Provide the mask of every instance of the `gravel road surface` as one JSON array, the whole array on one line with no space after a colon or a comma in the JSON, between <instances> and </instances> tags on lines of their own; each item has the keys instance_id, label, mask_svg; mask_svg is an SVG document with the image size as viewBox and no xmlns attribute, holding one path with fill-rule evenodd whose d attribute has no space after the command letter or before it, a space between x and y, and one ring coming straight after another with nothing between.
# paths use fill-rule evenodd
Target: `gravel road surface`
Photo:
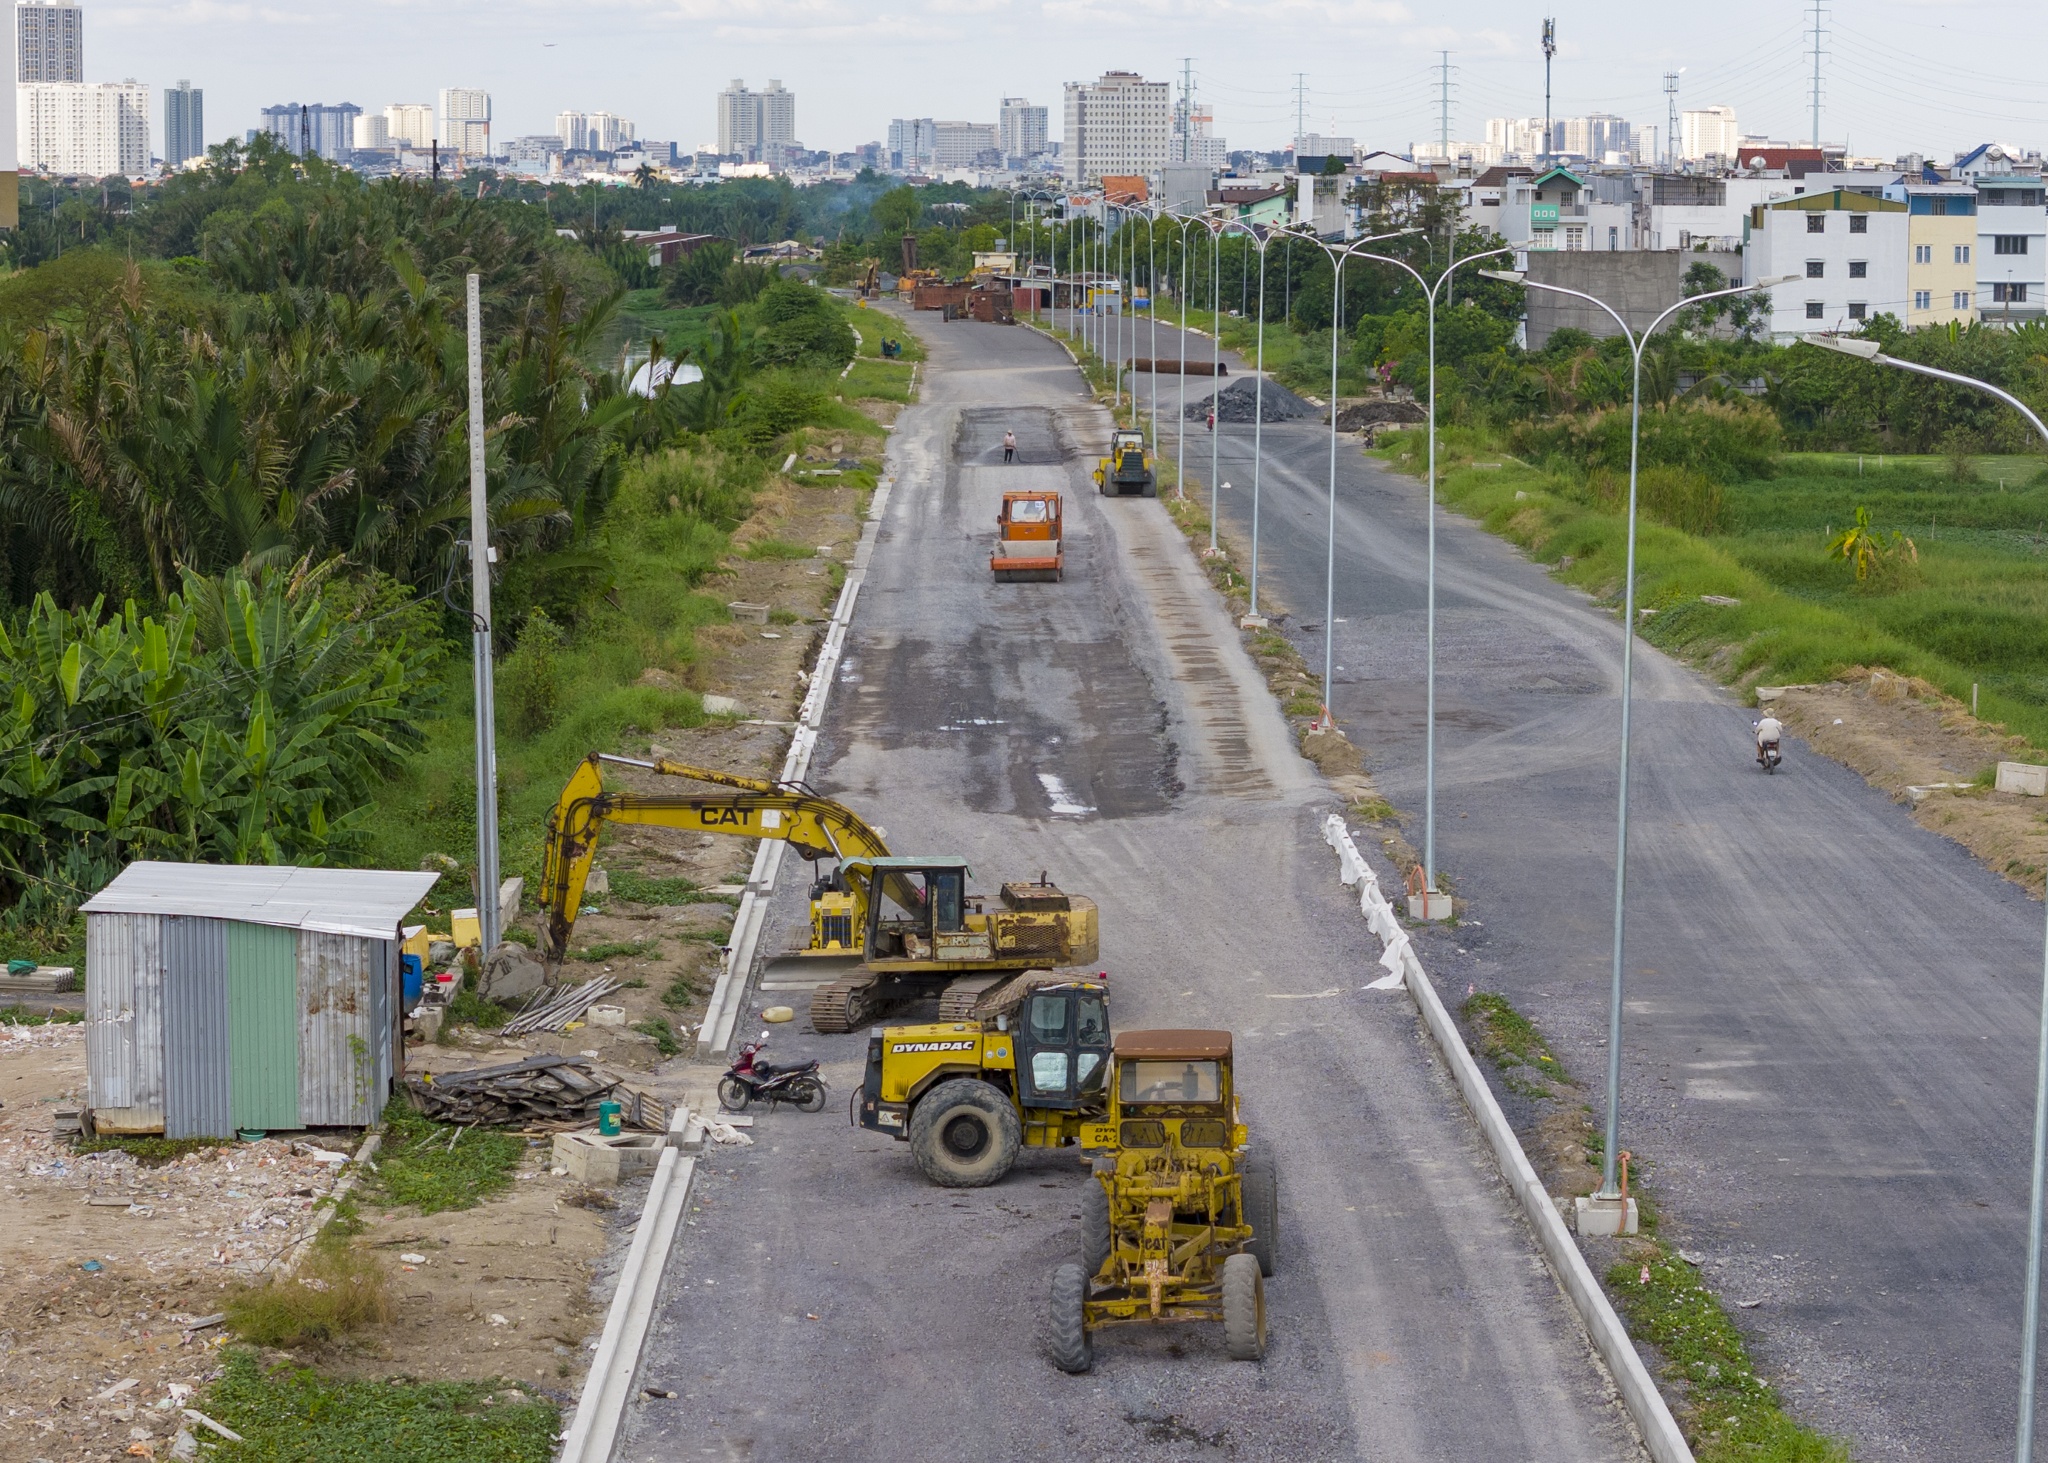
<instances>
[{"instance_id":1,"label":"gravel road surface","mask_svg":"<svg viewBox=\"0 0 2048 1463\"><path fill-rule=\"evenodd\" d=\"M1283 1459L1639 1459L1641 1448L1403 993L1362 992L1377 955L1315 829L1329 803L1158 503L1098 498L1086 476L1108 427L1057 346L1027 330L917 318L933 358L924 402L903 415L891 452L897 477L813 780L881 823L898 851L966 853L982 890L1038 870L1097 899L1117 1025L1216 1025L1236 1032L1247 1122L1279 1160L1283 1255L1268 1292L1273 1343L1262 1366L1226 1361L1218 1327L1128 1328L1104 1333L1093 1374L1070 1378L1052 1368L1041 1340L1048 1272L1075 1252L1083 1170L1074 1153L1031 1153L1000 1186L964 1193L927 1187L902 1144L845 1126L843 1099L857 1084L865 1038L778 1027L773 1053L822 1057L836 1098L825 1114L763 1113L751 1147L707 1154L647 1353L644 1382L682 1395L635 1403L621 1457L636 1460ZM1069 496L1064 584L993 585L985 561L1001 487L1055 485ZM799 888L784 887L768 941L786 943L803 917ZM1020 463L1000 465L1003 430L1018 432ZM769 980L816 979L784 962ZM771 988L752 1009L793 993Z\"/></svg>"},{"instance_id":2,"label":"gravel road surface","mask_svg":"<svg viewBox=\"0 0 2048 1463\"><path fill-rule=\"evenodd\" d=\"M1777 777L1756 771L1747 709L1704 677L1639 644L1623 1074L1623 1145L1650 1160L1665 1210L1802 1418L1851 1442L1859 1460L1967 1460L2009 1453L2013 1434L2043 927L2042 908L1842 767L1793 744ZM1481 924L1423 946L1439 985L1501 990L1536 1021L1600 1100L1610 964L1620 640L1615 618L1470 522L1439 517L1438 859ZM1340 447L1335 709L1419 848L1423 802L1425 493L1419 481L1384 471L1347 438ZM1263 430L1261 590L1315 668L1323 663L1328 427L1290 422ZM1249 543L1250 430L1232 426L1220 443L1226 519L1241 546ZM1207 479L1207 439L1187 455ZM1161 328L1159 353L1178 355L1178 338Z\"/></svg>"}]
</instances>

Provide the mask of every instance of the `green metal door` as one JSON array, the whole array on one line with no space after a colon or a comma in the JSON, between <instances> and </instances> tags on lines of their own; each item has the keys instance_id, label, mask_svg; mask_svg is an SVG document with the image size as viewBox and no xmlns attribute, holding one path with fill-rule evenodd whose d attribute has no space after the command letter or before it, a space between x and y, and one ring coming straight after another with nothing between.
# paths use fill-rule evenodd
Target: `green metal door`
<instances>
[{"instance_id":1,"label":"green metal door","mask_svg":"<svg viewBox=\"0 0 2048 1463\"><path fill-rule=\"evenodd\" d=\"M238 1129L287 1130L300 1126L299 1101L296 956L296 931L234 921L227 931L232 1120Z\"/></svg>"}]
</instances>

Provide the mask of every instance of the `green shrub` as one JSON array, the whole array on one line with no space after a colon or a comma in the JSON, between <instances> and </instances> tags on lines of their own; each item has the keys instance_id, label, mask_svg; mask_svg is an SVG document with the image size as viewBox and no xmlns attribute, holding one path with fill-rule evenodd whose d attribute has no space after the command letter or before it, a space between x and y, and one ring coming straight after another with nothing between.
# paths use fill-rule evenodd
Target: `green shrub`
<instances>
[{"instance_id":1,"label":"green shrub","mask_svg":"<svg viewBox=\"0 0 2048 1463\"><path fill-rule=\"evenodd\" d=\"M1724 502L1721 486L1703 472L1690 468L1660 464L1638 469L1637 498L1639 512L1669 526L1692 534L1712 534L1722 531ZM1588 492L1594 503L1610 511L1626 513L1628 484L1626 471L1602 467L1594 470L1588 477Z\"/></svg>"},{"instance_id":2,"label":"green shrub","mask_svg":"<svg viewBox=\"0 0 2048 1463\"><path fill-rule=\"evenodd\" d=\"M294 1275L273 1277L268 1283L243 1287L231 1293L223 1303L227 1327L240 1339L260 1346L289 1348L326 1343L366 1326L389 1323L395 1313L384 1269L373 1254L341 1244L315 1244Z\"/></svg>"},{"instance_id":3,"label":"green shrub","mask_svg":"<svg viewBox=\"0 0 2048 1463\"><path fill-rule=\"evenodd\" d=\"M501 715L512 730L520 736L533 736L552 728L558 717L561 693L559 658L567 639L560 625L542 610L536 609L520 632L517 646L497 670L495 693Z\"/></svg>"}]
</instances>

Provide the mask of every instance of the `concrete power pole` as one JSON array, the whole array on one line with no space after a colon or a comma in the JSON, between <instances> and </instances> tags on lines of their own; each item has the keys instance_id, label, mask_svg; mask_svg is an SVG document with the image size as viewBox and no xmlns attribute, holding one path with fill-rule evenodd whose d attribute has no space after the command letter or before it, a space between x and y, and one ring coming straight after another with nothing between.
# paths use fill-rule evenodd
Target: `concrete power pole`
<instances>
[{"instance_id":1,"label":"concrete power pole","mask_svg":"<svg viewBox=\"0 0 2048 1463\"><path fill-rule=\"evenodd\" d=\"M1552 61L1556 51L1555 18L1546 18L1543 23L1542 34L1542 46L1545 62L1545 105L1542 161L1548 163L1552 152L1552 91L1551 87Z\"/></svg>"},{"instance_id":2,"label":"concrete power pole","mask_svg":"<svg viewBox=\"0 0 2048 1463\"><path fill-rule=\"evenodd\" d=\"M487 507L480 276L472 273L467 278L471 552L478 843L477 894L480 937L486 956L500 940L499 867L491 613L491 565L496 557L490 541Z\"/></svg>"}]
</instances>

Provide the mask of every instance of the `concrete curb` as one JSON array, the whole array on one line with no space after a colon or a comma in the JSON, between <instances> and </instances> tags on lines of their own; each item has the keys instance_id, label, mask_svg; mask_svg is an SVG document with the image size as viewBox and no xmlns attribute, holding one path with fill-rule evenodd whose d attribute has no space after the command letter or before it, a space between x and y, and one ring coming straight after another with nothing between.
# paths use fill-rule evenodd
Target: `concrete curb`
<instances>
[{"instance_id":1,"label":"concrete curb","mask_svg":"<svg viewBox=\"0 0 2048 1463\"><path fill-rule=\"evenodd\" d=\"M785 846L781 841L762 841L759 846L734 922L727 960L711 996L698 1037L699 1055L722 1055L728 1050L759 959L759 942ZM882 517L893 489L893 477L885 475L875 490L862 533L812 672L808 692L797 718L792 741L779 776L782 782L801 782L806 775L861 586L873 556Z\"/></svg>"},{"instance_id":2,"label":"concrete curb","mask_svg":"<svg viewBox=\"0 0 2048 1463\"><path fill-rule=\"evenodd\" d=\"M1381 964L1398 968L1469 1107L1490 1144L1503 1175L1520 1202L1553 1269L1576 1308L1592 1342L1610 1370L1651 1457L1658 1463L1693 1463L1693 1455L1628 1334L1565 1225L1422 966L1370 867L1365 863L1341 817L1333 814L1324 821L1324 837L1337 853L1344 884L1360 886L1361 909L1376 932L1392 929L1393 936L1381 935L1386 948Z\"/></svg>"},{"instance_id":3,"label":"concrete curb","mask_svg":"<svg viewBox=\"0 0 2048 1463\"><path fill-rule=\"evenodd\" d=\"M1069 355L1070 361L1079 366L1078 357L1065 340L1042 327L1028 321L1020 321L1026 328L1056 342Z\"/></svg>"},{"instance_id":4,"label":"concrete curb","mask_svg":"<svg viewBox=\"0 0 2048 1463\"><path fill-rule=\"evenodd\" d=\"M604 1329L572 1421L562 1440L558 1463L608 1463L618 1443L626 1408L637 1388L642 1350L665 1275L669 1253L686 1204L697 1160L670 1146L661 1155L627 1258L621 1270ZM676 1132L685 1112L678 1108Z\"/></svg>"}]
</instances>

